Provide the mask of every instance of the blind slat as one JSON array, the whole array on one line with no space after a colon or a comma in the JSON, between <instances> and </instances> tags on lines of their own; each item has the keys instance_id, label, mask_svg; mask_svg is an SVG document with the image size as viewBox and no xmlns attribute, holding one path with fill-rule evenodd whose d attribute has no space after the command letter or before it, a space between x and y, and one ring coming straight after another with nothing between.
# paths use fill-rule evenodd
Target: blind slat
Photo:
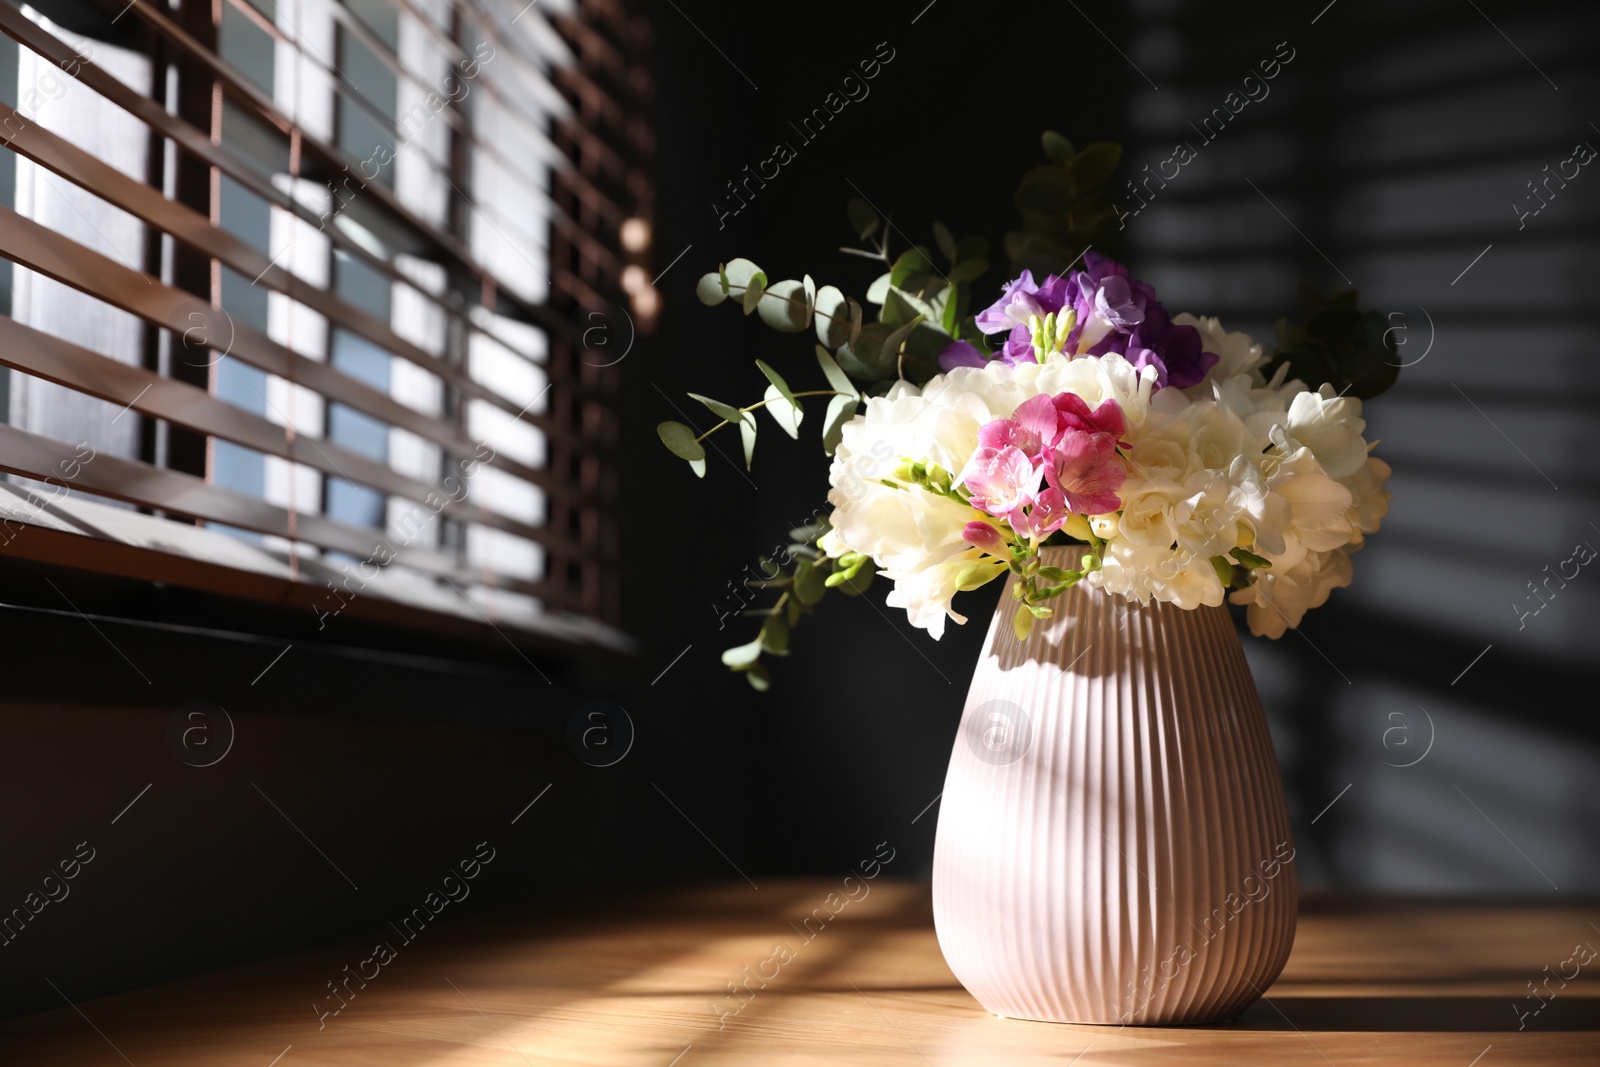
<instances>
[{"instance_id":1,"label":"blind slat","mask_svg":"<svg viewBox=\"0 0 1600 1067\"><path fill-rule=\"evenodd\" d=\"M410 545L394 545L386 534L318 516L293 513L281 507L209 483L194 476L103 453L93 454L87 463L76 447L6 425L0 425L0 469L9 473L210 522L215 522L262 534L302 541L363 559L371 558L380 544L388 544L396 551L392 562L465 583L477 583L482 577L444 553ZM496 584L538 597L551 594L547 584L503 577Z\"/></svg>"},{"instance_id":2,"label":"blind slat","mask_svg":"<svg viewBox=\"0 0 1600 1067\"><path fill-rule=\"evenodd\" d=\"M161 327L194 341L197 345L311 389L330 399L437 444L457 459L474 456L479 446L444 422L409 407L328 365L293 352L193 295L166 286L107 257L70 241L0 204L0 255ZM496 466L555 495L567 492L550 474L505 457Z\"/></svg>"},{"instance_id":3,"label":"blind slat","mask_svg":"<svg viewBox=\"0 0 1600 1067\"><path fill-rule=\"evenodd\" d=\"M0 102L0 126L10 129L23 126L10 142L16 151L207 255L212 256L240 274L294 299L382 348L440 377L465 395L487 401L546 431L551 421L538 413L518 409L516 404L466 375L460 367L451 365L398 336L390 327L325 290L308 284L283 267L275 266L267 255L183 205L174 202L41 127L29 123L8 106Z\"/></svg>"},{"instance_id":4,"label":"blind slat","mask_svg":"<svg viewBox=\"0 0 1600 1067\"><path fill-rule=\"evenodd\" d=\"M0 363L59 385L256 450L317 469L322 473L377 488L415 502L424 502L431 493L447 498L447 493L333 442L309 437L298 437L299 447L290 444L281 425L221 400L196 387L109 358L0 316ZM546 528L531 526L465 501L447 503L443 510L452 518L496 528L542 544L576 552L576 548ZM499 466L497 456L486 465Z\"/></svg>"}]
</instances>

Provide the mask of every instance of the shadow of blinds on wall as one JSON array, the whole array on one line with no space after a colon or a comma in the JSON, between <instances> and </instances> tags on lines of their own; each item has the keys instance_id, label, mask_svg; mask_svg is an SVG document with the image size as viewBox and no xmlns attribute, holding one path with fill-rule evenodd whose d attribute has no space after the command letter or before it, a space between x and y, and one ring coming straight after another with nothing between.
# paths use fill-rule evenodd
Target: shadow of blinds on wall
<instances>
[{"instance_id":1,"label":"shadow of blinds on wall","mask_svg":"<svg viewBox=\"0 0 1600 1067\"><path fill-rule=\"evenodd\" d=\"M604 360L582 358L582 323L595 314L622 317L620 231L649 221L648 136L636 118L649 87L638 75L648 31L618 2L484 0L109 0L31 5L0 1L0 252L0 399L1 551L12 556L398 623L584 644L615 644L614 377Z\"/></svg>"},{"instance_id":2,"label":"shadow of blinds on wall","mask_svg":"<svg viewBox=\"0 0 1600 1067\"><path fill-rule=\"evenodd\" d=\"M1551 578L1579 542L1600 547L1600 486L1585 447L1600 394L1600 367L1590 355L1600 272L1600 178L1576 162L1600 147L1596 95L1600 8L1567 0L1464 4L1435 1L1297 6L1141 0L1127 53L1160 87L1130 92L1127 179L1120 189L1132 262L1174 311L1203 308L1269 342L1274 317L1294 313L1296 282L1360 291L1362 305L1384 314L1404 365L1396 387L1364 408L1368 437L1393 468L1391 512L1353 561L1354 579L1280 642L1246 641L1285 768L1304 882L1406 891L1593 892L1600 887L1600 800L1592 786L1600 767L1592 714L1600 580Z\"/></svg>"}]
</instances>

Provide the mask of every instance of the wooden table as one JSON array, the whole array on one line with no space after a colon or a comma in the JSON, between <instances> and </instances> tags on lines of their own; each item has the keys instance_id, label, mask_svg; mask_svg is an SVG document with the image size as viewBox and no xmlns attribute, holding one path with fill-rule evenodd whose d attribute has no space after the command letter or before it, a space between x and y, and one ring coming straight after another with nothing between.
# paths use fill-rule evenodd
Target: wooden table
<instances>
[{"instance_id":1,"label":"wooden table","mask_svg":"<svg viewBox=\"0 0 1600 1067\"><path fill-rule=\"evenodd\" d=\"M236 1065L251 1067L572 1064L702 1067L737 1064L1066 1065L1194 1064L1333 1067L1379 1064L1503 1067L1514 1064L1600 1064L1600 957L1586 966L1519 1029L1514 1006L1529 1010L1528 985L1561 968L1579 942L1600 947L1600 906L1307 898L1293 954L1281 979L1237 1024L1182 1029L1093 1027L1001 1020L986 1014L952 978L935 944L927 886L882 880L807 942L789 924L812 912L839 881L763 881L758 891L742 884L526 905L515 913L441 915L409 945L390 935L397 952L388 964L367 963L376 936L0 1023L0 1063L70 1067ZM326 985L346 966L375 975L363 990L352 978L346 1008L319 1023L315 1001L335 1007ZM729 1000L726 985L760 969L770 975L777 941L795 952L750 999Z\"/></svg>"}]
</instances>

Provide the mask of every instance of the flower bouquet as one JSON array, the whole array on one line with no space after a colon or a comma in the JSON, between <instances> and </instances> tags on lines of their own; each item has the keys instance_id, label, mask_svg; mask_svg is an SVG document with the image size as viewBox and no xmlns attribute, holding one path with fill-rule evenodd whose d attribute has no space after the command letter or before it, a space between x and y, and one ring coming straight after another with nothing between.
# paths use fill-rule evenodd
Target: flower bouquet
<instances>
[{"instance_id":1,"label":"flower bouquet","mask_svg":"<svg viewBox=\"0 0 1600 1067\"><path fill-rule=\"evenodd\" d=\"M1024 225L1006 238L1014 263L1027 264L973 315L973 285L988 272L987 242L933 226L935 245L890 250L900 231L863 201L851 201L849 217L870 257L886 266L859 301L808 277L774 283L750 260L734 259L700 280L697 294L707 305L732 301L782 332L816 331L815 357L827 387L796 392L771 364L755 361L769 382L762 400L741 408L690 393L722 421L701 433L673 420L657 428L665 445L705 475L704 438L737 425L749 465L762 407L790 437L798 437L804 399L827 397L821 444L832 457L828 517L794 532L785 574L751 584L784 589L754 641L726 652L724 661L763 690L771 681L762 654L786 655L790 631L831 587L858 594L877 571L895 584L886 601L938 639L948 619L967 621L953 606L955 595L1012 574L1013 624L1019 639L1077 582L1143 605L1158 600L1185 608L1241 602L1254 634L1279 637L1351 578L1351 557L1387 513L1389 466L1370 454L1360 404L1393 382L1397 365L1380 316L1358 311L1353 291L1327 298L1302 286L1303 324L1280 323L1276 353L1211 318L1170 314L1150 286L1089 246L1115 243L1102 185L1120 158L1116 145L1094 144L1080 152L1053 132L1043 138L1049 162L1027 173L1017 197ZM1042 547L1075 545L1067 567L1044 565Z\"/></svg>"},{"instance_id":2,"label":"flower bouquet","mask_svg":"<svg viewBox=\"0 0 1600 1067\"><path fill-rule=\"evenodd\" d=\"M782 332L816 331L815 358L827 387L797 391L764 360L765 397L741 408L691 393L722 421L701 433L678 421L659 425L663 443L705 475L705 438L737 425L749 464L763 408L789 436L798 436L804 399L827 397L821 440L831 459L828 515L792 533L787 572L751 584L782 589L752 642L726 651L723 661L763 690L771 681L762 657L787 653L791 631L831 588L858 594L878 571L894 583L886 601L936 638L957 614L954 597L1004 577L1006 586L973 678L940 800L933 866L934 923L950 969L983 1005L1001 1016L1089 1023L1183 1023L1233 1018L1278 976L1292 946L1296 907L1288 815L1264 715L1224 599L1245 604L1251 630L1277 638L1352 577L1350 558L1387 513L1389 468L1365 440L1360 404L1393 382L1397 364L1378 315L1357 309L1354 295L1302 291L1302 321L1280 323L1275 352L1209 318L1170 314L1152 289L1102 252L1114 244L1110 202L1099 188L1117 167L1117 147L1098 143L1078 152L1060 135L1045 134L1046 163L1026 173L1016 199L1024 223L1006 237L1012 280L973 296L988 268L986 243L933 225L934 248L911 244L867 202L851 202L850 221L884 269L859 301L809 278L771 282L753 262L735 258L697 284L706 304L734 302Z\"/></svg>"}]
</instances>

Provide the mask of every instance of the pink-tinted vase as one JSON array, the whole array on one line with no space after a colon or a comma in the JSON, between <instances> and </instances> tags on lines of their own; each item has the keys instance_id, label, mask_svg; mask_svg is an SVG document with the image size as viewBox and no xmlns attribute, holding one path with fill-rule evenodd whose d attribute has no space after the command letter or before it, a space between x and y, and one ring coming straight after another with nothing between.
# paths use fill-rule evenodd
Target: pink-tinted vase
<instances>
[{"instance_id":1,"label":"pink-tinted vase","mask_svg":"<svg viewBox=\"0 0 1600 1067\"><path fill-rule=\"evenodd\" d=\"M1279 974L1292 947L1297 911L1292 844L1284 795L1265 718L1234 627L1224 607L1187 610L1155 602L1143 607L1080 585L1050 603L1056 611L1021 642L1012 631L1013 601L1009 578L973 678L941 799L933 871L934 914L939 943L954 974L986 1009L1002 1016L1048 1021L1121 1025L1202 1023L1233 1018L1262 995ZM1072 567L1076 551L1047 548L1046 565Z\"/></svg>"}]
</instances>

